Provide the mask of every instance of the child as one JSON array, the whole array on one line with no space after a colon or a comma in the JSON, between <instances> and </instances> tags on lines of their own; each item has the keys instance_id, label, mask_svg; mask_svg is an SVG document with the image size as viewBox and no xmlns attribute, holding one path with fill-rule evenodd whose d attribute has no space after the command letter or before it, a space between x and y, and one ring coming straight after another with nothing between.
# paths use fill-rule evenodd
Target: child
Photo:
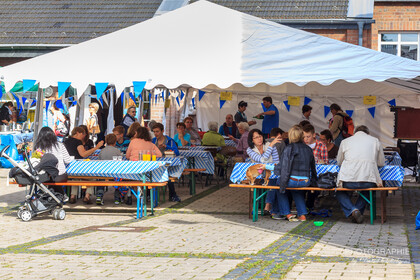
<instances>
[{"instance_id":1,"label":"child","mask_svg":"<svg viewBox=\"0 0 420 280\"><path fill-rule=\"evenodd\" d=\"M98 109L99 111L99 104L97 103L90 103L89 106L89 113L90 115L86 121L86 125L88 129L89 134L91 135L93 142L96 142L96 135L100 133L100 127L98 122L97 113Z\"/></svg>"},{"instance_id":2,"label":"child","mask_svg":"<svg viewBox=\"0 0 420 280\"><path fill-rule=\"evenodd\" d=\"M122 156L122 154L119 149L115 148L116 144L117 137L113 134L108 134L105 138L106 146L107 147L103 148L98 156L99 161L100 160L113 160L114 155L115 156ZM97 189L97 193L96 204L99 205L103 205L104 203L103 204L104 187L99 187L98 185ZM118 193L118 199L119 197L119 192L117 193L118 189L116 189L114 195L114 197L116 197Z\"/></svg>"}]
</instances>

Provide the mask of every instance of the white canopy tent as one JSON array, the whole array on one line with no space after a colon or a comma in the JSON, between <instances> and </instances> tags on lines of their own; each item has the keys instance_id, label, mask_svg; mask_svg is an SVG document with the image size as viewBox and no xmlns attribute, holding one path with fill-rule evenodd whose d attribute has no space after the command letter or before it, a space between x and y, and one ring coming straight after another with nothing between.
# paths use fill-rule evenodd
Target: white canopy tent
<instances>
[{"instance_id":1,"label":"white canopy tent","mask_svg":"<svg viewBox=\"0 0 420 280\"><path fill-rule=\"evenodd\" d=\"M292 107L291 112L286 111L282 103L289 95L310 97L313 101L313 118L317 129L324 128L326 120L323 115L323 106L335 101L345 109L355 109L355 122L375 126L376 136L380 136L384 142L392 142L392 115L386 106L386 101L396 97L398 105L418 106L420 91L420 63L410 60L345 43L264 20L204 1L201 1L121 30L80 44L8 66L0 69L0 76L4 81L7 89L11 88L15 82L24 79L33 79L38 81L42 87L57 85L58 81L69 82L82 93L90 83L105 82L115 85L119 93L134 81L147 81L146 88L151 89L158 86L169 88L190 87L208 92L198 104L198 124L205 129L207 121L214 118L215 108L219 108L218 93L222 90L233 91L234 101L228 101L219 112L219 122L223 121L226 112L235 113L237 101L244 99L258 106L249 107L250 115L261 111L260 102L263 95L272 96L277 106L281 108L281 127L286 129L300 117L299 108ZM361 97L367 95L378 95L377 114L370 124L367 120L369 116L361 112L364 107ZM377 118L387 123L378 123Z\"/></svg>"}]
</instances>

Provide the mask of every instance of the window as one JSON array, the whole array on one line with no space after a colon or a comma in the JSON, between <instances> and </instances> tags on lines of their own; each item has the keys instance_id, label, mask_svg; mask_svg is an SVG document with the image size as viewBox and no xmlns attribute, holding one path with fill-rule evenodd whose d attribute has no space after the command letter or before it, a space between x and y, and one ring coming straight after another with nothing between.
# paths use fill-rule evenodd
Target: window
<instances>
[{"instance_id":1,"label":"window","mask_svg":"<svg viewBox=\"0 0 420 280\"><path fill-rule=\"evenodd\" d=\"M419 60L419 45L420 38L419 33L380 33L379 46L379 51L415 60Z\"/></svg>"}]
</instances>

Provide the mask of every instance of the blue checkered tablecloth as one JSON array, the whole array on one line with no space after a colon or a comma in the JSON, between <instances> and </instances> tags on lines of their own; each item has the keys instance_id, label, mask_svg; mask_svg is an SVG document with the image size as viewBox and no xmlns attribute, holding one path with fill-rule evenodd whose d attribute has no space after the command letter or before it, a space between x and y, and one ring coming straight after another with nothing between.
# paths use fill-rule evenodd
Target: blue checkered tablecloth
<instances>
[{"instance_id":1,"label":"blue checkered tablecloth","mask_svg":"<svg viewBox=\"0 0 420 280\"><path fill-rule=\"evenodd\" d=\"M401 166L402 164L402 160L398 152L392 152L392 154L386 154L385 157L385 164L388 165L396 165ZM337 164L337 160L335 159L330 159L329 161L329 165L330 164L336 165Z\"/></svg>"},{"instance_id":2,"label":"blue checkered tablecloth","mask_svg":"<svg viewBox=\"0 0 420 280\"><path fill-rule=\"evenodd\" d=\"M225 142L226 146L231 146L236 147L237 145L233 140L229 139L225 139Z\"/></svg>"},{"instance_id":3,"label":"blue checkered tablecloth","mask_svg":"<svg viewBox=\"0 0 420 280\"><path fill-rule=\"evenodd\" d=\"M207 170L203 172L202 173L210 174L214 174L214 170L215 168L214 163L214 159L210 152L206 151L192 150L179 150L181 156L191 159L194 158L194 162L195 164L194 168L202 168Z\"/></svg>"},{"instance_id":4,"label":"blue checkered tablecloth","mask_svg":"<svg viewBox=\"0 0 420 280\"><path fill-rule=\"evenodd\" d=\"M182 157L160 157L162 158L157 158L158 161L168 162L169 164L168 169L168 173L170 177L172 177L179 178L182 174L183 171L186 167L188 163L187 159L186 159Z\"/></svg>"},{"instance_id":5,"label":"blue checkered tablecloth","mask_svg":"<svg viewBox=\"0 0 420 280\"><path fill-rule=\"evenodd\" d=\"M381 179L385 181L385 186L392 187L401 187L403 182L404 174L404 170L401 166L395 165L389 165L379 168L379 172L381 177ZM238 183L246 179L246 171L248 167L259 163L236 163L230 177L231 182ZM339 172L339 165L316 165L317 173L319 175L328 172ZM272 173L269 179L275 179L279 177ZM261 176L257 177L261 179Z\"/></svg>"},{"instance_id":6,"label":"blue checkered tablecloth","mask_svg":"<svg viewBox=\"0 0 420 280\"><path fill-rule=\"evenodd\" d=\"M165 162L157 161L98 161L92 160L88 161L80 160L75 160L70 163L67 168L67 174L70 176L78 176L109 177L132 180L143 180L143 175L148 172L152 172L152 182L164 182L168 181L168 171L165 165ZM148 175L146 177L147 181L149 181Z\"/></svg>"}]
</instances>

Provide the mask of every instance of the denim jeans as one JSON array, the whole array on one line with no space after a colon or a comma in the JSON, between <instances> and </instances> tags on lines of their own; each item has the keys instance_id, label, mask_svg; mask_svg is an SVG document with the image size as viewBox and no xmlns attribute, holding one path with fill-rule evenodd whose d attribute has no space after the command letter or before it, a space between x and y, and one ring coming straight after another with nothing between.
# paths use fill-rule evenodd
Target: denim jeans
<instances>
[{"instance_id":1,"label":"denim jeans","mask_svg":"<svg viewBox=\"0 0 420 280\"><path fill-rule=\"evenodd\" d=\"M344 213L346 217L350 217L353 211L358 210L363 214L365 207L367 203L359 194L359 196L355 204L351 201L351 192L343 191L336 191L336 197L339 202ZM343 182L343 188L356 189L354 190L367 188L376 187L376 183L366 182ZM365 197L369 197L369 191L364 191L360 193L362 193Z\"/></svg>"},{"instance_id":2,"label":"denim jeans","mask_svg":"<svg viewBox=\"0 0 420 280\"><path fill-rule=\"evenodd\" d=\"M271 213L274 214L278 214L279 212L279 202L278 195L280 194L279 190L276 189L272 190L274 189L267 191L267 195L265 201L266 203L270 203L272 206ZM275 186L276 184L277 179L270 179L268 185L269 186Z\"/></svg>"},{"instance_id":3,"label":"denim jeans","mask_svg":"<svg viewBox=\"0 0 420 280\"><path fill-rule=\"evenodd\" d=\"M336 139L333 141L335 145L339 147L341 143L342 139L343 141L344 139L342 132L340 132Z\"/></svg>"},{"instance_id":4,"label":"denim jeans","mask_svg":"<svg viewBox=\"0 0 420 280\"><path fill-rule=\"evenodd\" d=\"M305 202L305 191L297 190L292 190L290 191L295 202L298 216L304 215L308 214ZM290 214L290 206L287 194L285 193L279 193L278 198L279 199L280 215L286 215ZM289 180L288 185L289 188L295 188L306 187L310 185L310 181L304 181L296 182L298 181Z\"/></svg>"}]
</instances>

